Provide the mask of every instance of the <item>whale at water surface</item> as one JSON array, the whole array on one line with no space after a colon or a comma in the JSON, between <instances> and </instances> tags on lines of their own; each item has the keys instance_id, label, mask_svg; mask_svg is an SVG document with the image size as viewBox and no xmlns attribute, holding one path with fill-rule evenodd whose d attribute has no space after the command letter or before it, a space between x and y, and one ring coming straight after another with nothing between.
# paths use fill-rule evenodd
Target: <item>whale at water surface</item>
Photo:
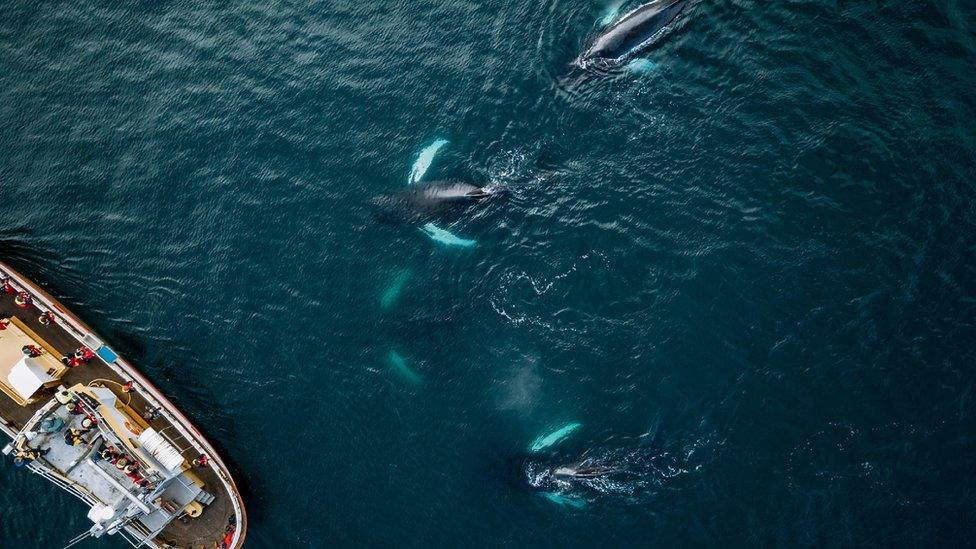
<instances>
[{"instance_id":1,"label":"whale at water surface","mask_svg":"<svg viewBox=\"0 0 976 549\"><path fill-rule=\"evenodd\" d=\"M442 216L461 210L490 196L491 192L485 188L461 181L436 181L411 186L391 194L374 197L371 202L377 215L385 219L408 223L424 223Z\"/></svg>"},{"instance_id":2,"label":"whale at water surface","mask_svg":"<svg viewBox=\"0 0 976 549\"><path fill-rule=\"evenodd\" d=\"M639 7L625 14L616 21L588 39L582 53L571 63L569 73L559 79L560 85L570 85L584 79L588 75L610 72L627 67L631 62L636 60L661 38L670 26L691 2L691 0L655 0Z\"/></svg>"},{"instance_id":3,"label":"whale at water surface","mask_svg":"<svg viewBox=\"0 0 976 549\"><path fill-rule=\"evenodd\" d=\"M477 241L460 237L433 223L450 212L455 214L471 205L495 193L502 188L498 186L482 187L459 181L438 181L421 183L439 150L449 142L444 139L438 139L421 150L414 163L408 179L408 188L395 193L374 197L371 201L373 217L381 221L414 225L431 240L449 247L471 248L477 245ZM390 303L399 290L391 288Z\"/></svg>"}]
</instances>

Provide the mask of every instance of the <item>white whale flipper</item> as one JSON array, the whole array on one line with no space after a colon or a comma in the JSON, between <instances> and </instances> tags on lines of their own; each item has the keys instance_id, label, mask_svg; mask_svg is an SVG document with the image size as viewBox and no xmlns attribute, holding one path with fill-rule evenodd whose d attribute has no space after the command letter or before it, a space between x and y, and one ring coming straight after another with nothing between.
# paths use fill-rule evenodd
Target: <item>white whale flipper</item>
<instances>
[{"instance_id":1,"label":"white whale flipper","mask_svg":"<svg viewBox=\"0 0 976 549\"><path fill-rule=\"evenodd\" d=\"M605 27L609 25L615 21L618 17L623 4L623 2L616 2L608 7L606 11L602 17L599 22L600 27Z\"/></svg>"},{"instance_id":2,"label":"white whale flipper","mask_svg":"<svg viewBox=\"0 0 976 549\"><path fill-rule=\"evenodd\" d=\"M530 452L536 452L554 445L560 442L581 426L583 424L576 422L572 422L562 426L558 429L538 437L533 441L529 447Z\"/></svg>"},{"instance_id":3,"label":"white whale flipper","mask_svg":"<svg viewBox=\"0 0 976 549\"><path fill-rule=\"evenodd\" d=\"M432 223L428 223L421 227L421 231L425 234L432 240L449 246L472 247L477 245L477 241L473 240L460 238L446 230L439 227Z\"/></svg>"},{"instance_id":4,"label":"white whale flipper","mask_svg":"<svg viewBox=\"0 0 976 549\"><path fill-rule=\"evenodd\" d=\"M408 182L410 185L418 183L426 173L439 149L449 142L443 139L438 139L423 149L419 154L411 170Z\"/></svg>"}]
</instances>

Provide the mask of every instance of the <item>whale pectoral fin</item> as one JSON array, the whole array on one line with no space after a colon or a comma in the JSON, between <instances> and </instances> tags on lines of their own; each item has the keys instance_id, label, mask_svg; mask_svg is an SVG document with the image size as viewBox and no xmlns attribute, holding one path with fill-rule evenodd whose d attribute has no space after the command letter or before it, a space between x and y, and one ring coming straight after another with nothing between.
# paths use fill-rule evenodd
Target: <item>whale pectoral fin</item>
<instances>
[{"instance_id":1,"label":"whale pectoral fin","mask_svg":"<svg viewBox=\"0 0 976 549\"><path fill-rule=\"evenodd\" d=\"M430 166L439 149L449 142L444 139L439 139L422 149L412 167L408 182L408 184L414 184L420 181Z\"/></svg>"},{"instance_id":2,"label":"whale pectoral fin","mask_svg":"<svg viewBox=\"0 0 976 549\"><path fill-rule=\"evenodd\" d=\"M618 17L622 6L622 2L616 2L607 8L599 22L600 27L605 27L613 23Z\"/></svg>"},{"instance_id":3,"label":"whale pectoral fin","mask_svg":"<svg viewBox=\"0 0 976 549\"><path fill-rule=\"evenodd\" d=\"M581 426L583 424L576 422L572 422L562 426L559 428L550 432L539 436L529 445L529 452L536 452L554 445L560 442Z\"/></svg>"},{"instance_id":4,"label":"whale pectoral fin","mask_svg":"<svg viewBox=\"0 0 976 549\"><path fill-rule=\"evenodd\" d=\"M381 296L380 300L380 304L382 308L386 309L392 306L399 296L402 290L413 274L411 270L407 269L401 271L393 280L391 284L386 289Z\"/></svg>"},{"instance_id":5,"label":"whale pectoral fin","mask_svg":"<svg viewBox=\"0 0 976 549\"><path fill-rule=\"evenodd\" d=\"M578 509L583 509L586 505L585 501L577 497L563 495L552 492L542 492L541 495L550 501L561 506L567 506Z\"/></svg>"},{"instance_id":6,"label":"whale pectoral fin","mask_svg":"<svg viewBox=\"0 0 976 549\"><path fill-rule=\"evenodd\" d=\"M475 240L465 239L459 237L446 230L439 227L432 223L428 223L421 227L421 231L434 241L439 242L448 246L472 247L478 244Z\"/></svg>"},{"instance_id":7,"label":"whale pectoral fin","mask_svg":"<svg viewBox=\"0 0 976 549\"><path fill-rule=\"evenodd\" d=\"M393 371L410 383L414 385L420 385L423 381L419 374L418 374L408 366L406 359L405 359L394 350L390 350L387 356Z\"/></svg>"},{"instance_id":8,"label":"whale pectoral fin","mask_svg":"<svg viewBox=\"0 0 976 549\"><path fill-rule=\"evenodd\" d=\"M648 74L653 72L657 69L658 65L657 63L649 59L643 58L637 58L630 61L625 67L626 71L636 74Z\"/></svg>"}]
</instances>

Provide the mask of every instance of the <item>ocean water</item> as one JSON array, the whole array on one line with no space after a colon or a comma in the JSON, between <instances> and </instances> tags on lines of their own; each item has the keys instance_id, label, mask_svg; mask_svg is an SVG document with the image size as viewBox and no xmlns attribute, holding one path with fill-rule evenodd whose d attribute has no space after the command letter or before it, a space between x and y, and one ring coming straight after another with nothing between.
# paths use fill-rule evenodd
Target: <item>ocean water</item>
<instances>
[{"instance_id":1,"label":"ocean water","mask_svg":"<svg viewBox=\"0 0 976 549\"><path fill-rule=\"evenodd\" d=\"M14 2L5 2L0 27L0 256L50 290L132 361L198 424L231 465L247 500L251 547L584 547L970 544L976 534L976 374L976 3L957 0L898 2L698 0L636 70L609 75L567 92L553 83L617 3L606 0L455 0L288 2ZM449 141L431 159L425 180L460 178L505 191L437 225L477 246L446 246L412 226L378 222L369 199L405 188L419 153L438 138ZM0 547L59 547L88 527L80 503L11 465L0 463ZM544 478L554 465L586 461L622 469L613 478L567 484ZM529 456L532 441L572 421L581 426L551 447ZM118 539L81 546L123 547Z\"/></svg>"}]
</instances>

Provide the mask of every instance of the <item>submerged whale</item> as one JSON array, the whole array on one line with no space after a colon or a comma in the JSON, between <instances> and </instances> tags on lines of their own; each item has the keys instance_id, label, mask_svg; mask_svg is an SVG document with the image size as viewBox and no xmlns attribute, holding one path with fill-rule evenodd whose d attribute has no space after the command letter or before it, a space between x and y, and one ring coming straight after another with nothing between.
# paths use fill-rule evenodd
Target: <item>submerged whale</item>
<instances>
[{"instance_id":1,"label":"submerged whale","mask_svg":"<svg viewBox=\"0 0 976 549\"><path fill-rule=\"evenodd\" d=\"M582 53L571 63L569 73L559 79L562 84L569 84L581 80L588 74L609 72L626 67L630 63L640 61L640 55L644 53L663 36L671 24L691 2L691 0L655 0L639 7L625 14L600 32L588 39Z\"/></svg>"}]
</instances>

